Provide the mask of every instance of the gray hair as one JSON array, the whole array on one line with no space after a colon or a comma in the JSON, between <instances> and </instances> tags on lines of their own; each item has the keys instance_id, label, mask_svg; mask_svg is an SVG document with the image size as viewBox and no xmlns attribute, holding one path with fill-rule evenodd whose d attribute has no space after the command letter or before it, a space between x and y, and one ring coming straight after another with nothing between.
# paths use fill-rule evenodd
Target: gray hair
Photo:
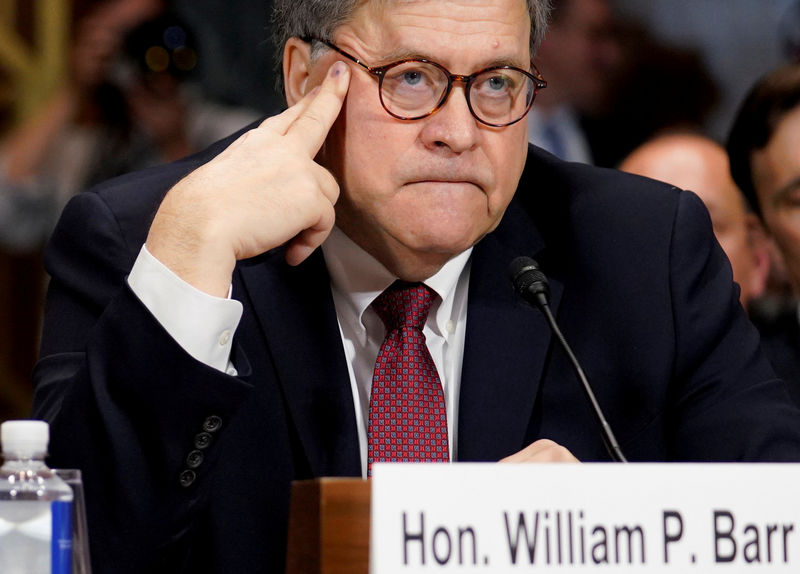
<instances>
[{"instance_id":1,"label":"gray hair","mask_svg":"<svg viewBox=\"0 0 800 574\"><path fill-rule=\"evenodd\" d=\"M291 37L305 38L315 38L331 41L334 31L341 25L347 22L357 8L368 0L274 0L273 5L272 26L275 60L276 84L279 93L283 93L282 63L284 46ZM551 0L526 0L528 6L531 23L530 52L532 58L536 52L546 30L550 9Z\"/></svg>"}]
</instances>

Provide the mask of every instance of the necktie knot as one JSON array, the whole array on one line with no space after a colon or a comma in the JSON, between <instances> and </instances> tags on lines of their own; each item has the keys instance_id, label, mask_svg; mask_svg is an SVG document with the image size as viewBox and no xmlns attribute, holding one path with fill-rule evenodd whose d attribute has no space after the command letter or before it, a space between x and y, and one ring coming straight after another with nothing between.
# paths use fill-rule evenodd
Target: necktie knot
<instances>
[{"instance_id":1,"label":"necktie knot","mask_svg":"<svg viewBox=\"0 0 800 574\"><path fill-rule=\"evenodd\" d=\"M386 329L390 331L407 326L421 330L426 321L434 295L430 289L422 283L410 283L396 280L392 285L379 295L372 304L373 308L384 323Z\"/></svg>"}]
</instances>

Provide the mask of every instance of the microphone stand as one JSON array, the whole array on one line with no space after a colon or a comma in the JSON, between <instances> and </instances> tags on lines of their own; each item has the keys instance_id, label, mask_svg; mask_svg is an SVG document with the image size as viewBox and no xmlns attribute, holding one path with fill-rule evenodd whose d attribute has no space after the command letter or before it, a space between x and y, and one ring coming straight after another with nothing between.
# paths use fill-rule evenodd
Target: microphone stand
<instances>
[{"instance_id":1,"label":"microphone stand","mask_svg":"<svg viewBox=\"0 0 800 574\"><path fill-rule=\"evenodd\" d=\"M546 275L539 269L538 265L532 258L522 256L515 259L511 264L509 270L510 277L518 294L524 299L538 308L544 315L553 333L566 353L581 383L585 394L591 405L596 418L601 428L601 434L607 450L613 461L627 463L626 459L622 452L610 426L607 421L587 379L577 359L556 322L549 305L550 290Z\"/></svg>"}]
</instances>

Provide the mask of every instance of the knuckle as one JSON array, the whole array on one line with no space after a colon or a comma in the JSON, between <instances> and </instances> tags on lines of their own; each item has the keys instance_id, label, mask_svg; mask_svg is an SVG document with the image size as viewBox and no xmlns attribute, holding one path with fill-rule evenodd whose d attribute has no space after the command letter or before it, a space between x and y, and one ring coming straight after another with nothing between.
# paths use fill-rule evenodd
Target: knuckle
<instances>
[{"instance_id":1,"label":"knuckle","mask_svg":"<svg viewBox=\"0 0 800 574\"><path fill-rule=\"evenodd\" d=\"M323 217L326 224L329 223L332 225L335 220L335 209L332 203L326 201L323 206Z\"/></svg>"},{"instance_id":2,"label":"knuckle","mask_svg":"<svg viewBox=\"0 0 800 574\"><path fill-rule=\"evenodd\" d=\"M328 123L316 109L309 108L303 113L298 121L305 123L304 128L319 131L328 132Z\"/></svg>"},{"instance_id":3,"label":"knuckle","mask_svg":"<svg viewBox=\"0 0 800 574\"><path fill-rule=\"evenodd\" d=\"M326 189L334 200L339 197L340 191L340 187L337 180L331 173L326 170L326 174L325 183Z\"/></svg>"}]
</instances>

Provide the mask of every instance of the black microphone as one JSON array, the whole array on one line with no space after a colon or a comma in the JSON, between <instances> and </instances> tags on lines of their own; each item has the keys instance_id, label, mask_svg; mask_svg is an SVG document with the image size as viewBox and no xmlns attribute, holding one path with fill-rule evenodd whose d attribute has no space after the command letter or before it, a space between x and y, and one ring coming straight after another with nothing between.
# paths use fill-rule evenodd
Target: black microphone
<instances>
[{"instance_id":1,"label":"black microphone","mask_svg":"<svg viewBox=\"0 0 800 574\"><path fill-rule=\"evenodd\" d=\"M556 322L549 305L550 290L546 275L540 270L536 261L529 257L521 256L513 260L509 267L509 274L515 290L526 301L541 310L569 359L583 387L586 396L591 404L597 420L601 428L602 437L609 454L614 461L621 462L627 462L608 423L585 375L576 357L568 344Z\"/></svg>"}]
</instances>

